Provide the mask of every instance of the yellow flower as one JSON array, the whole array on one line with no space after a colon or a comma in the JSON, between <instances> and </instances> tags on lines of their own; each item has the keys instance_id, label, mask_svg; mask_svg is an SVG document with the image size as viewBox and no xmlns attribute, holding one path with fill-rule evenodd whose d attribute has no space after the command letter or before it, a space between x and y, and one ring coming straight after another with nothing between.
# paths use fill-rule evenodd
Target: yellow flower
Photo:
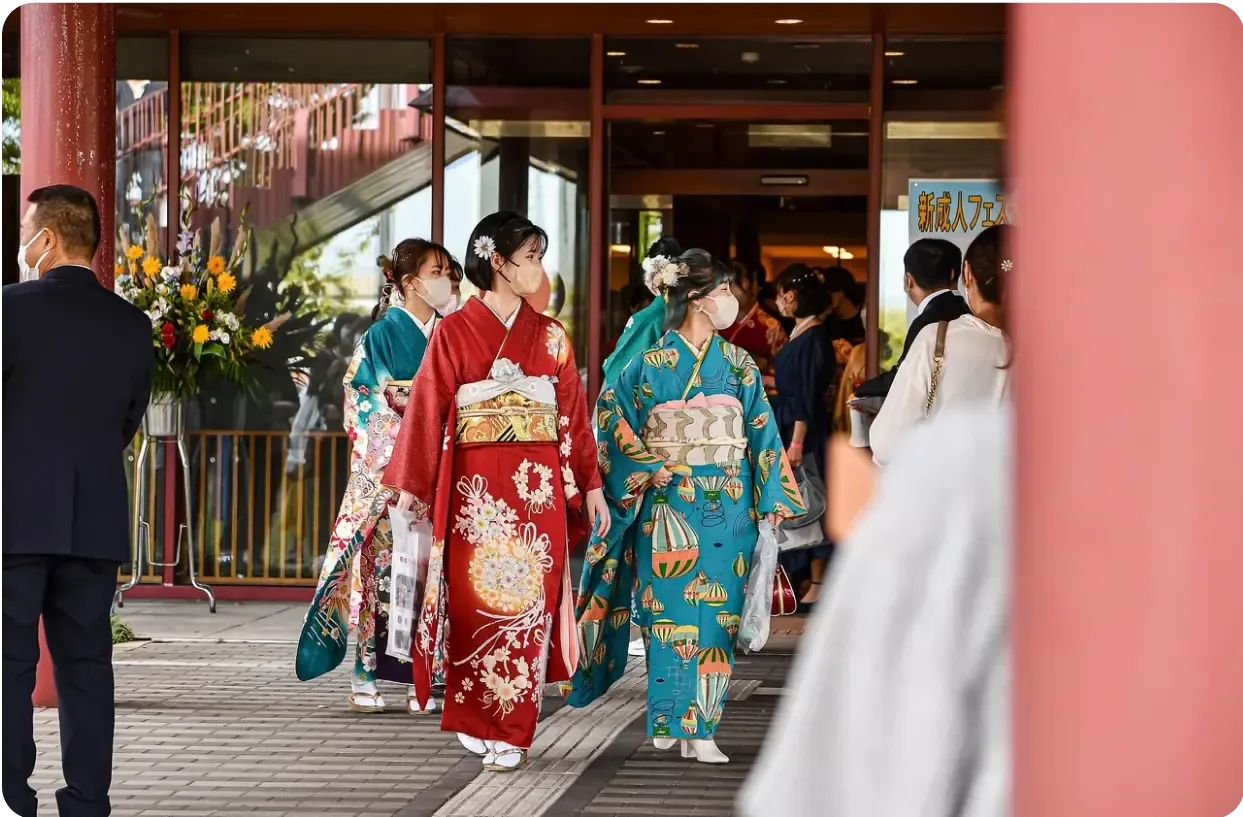
<instances>
[{"instance_id":1,"label":"yellow flower","mask_svg":"<svg viewBox=\"0 0 1243 817\"><path fill-rule=\"evenodd\" d=\"M210 336L210 329L205 325L200 324L195 326L192 332L192 342L199 344L204 343L208 341Z\"/></svg>"},{"instance_id":2,"label":"yellow flower","mask_svg":"<svg viewBox=\"0 0 1243 817\"><path fill-rule=\"evenodd\" d=\"M251 336L251 341L254 346L261 349L267 349L273 344L273 336L271 331L265 326L261 326L252 331Z\"/></svg>"},{"instance_id":3,"label":"yellow flower","mask_svg":"<svg viewBox=\"0 0 1243 817\"><path fill-rule=\"evenodd\" d=\"M226 272L219 275L217 281L217 285L220 292L226 294L234 290L236 283L236 278L231 274Z\"/></svg>"},{"instance_id":4,"label":"yellow flower","mask_svg":"<svg viewBox=\"0 0 1243 817\"><path fill-rule=\"evenodd\" d=\"M142 257L145 251L139 245L130 245L126 251L126 257L128 260L135 261Z\"/></svg>"},{"instance_id":5,"label":"yellow flower","mask_svg":"<svg viewBox=\"0 0 1243 817\"><path fill-rule=\"evenodd\" d=\"M209 258L207 265L208 272L213 275L219 275L225 271L225 259L220 256L213 256Z\"/></svg>"},{"instance_id":6,"label":"yellow flower","mask_svg":"<svg viewBox=\"0 0 1243 817\"><path fill-rule=\"evenodd\" d=\"M143 262L142 269L144 274L148 276L153 276L159 274L163 266L161 262L158 258L149 255Z\"/></svg>"},{"instance_id":7,"label":"yellow flower","mask_svg":"<svg viewBox=\"0 0 1243 817\"><path fill-rule=\"evenodd\" d=\"M183 299L188 300L193 300L197 298L197 289L194 285L186 284L181 286L179 291Z\"/></svg>"}]
</instances>

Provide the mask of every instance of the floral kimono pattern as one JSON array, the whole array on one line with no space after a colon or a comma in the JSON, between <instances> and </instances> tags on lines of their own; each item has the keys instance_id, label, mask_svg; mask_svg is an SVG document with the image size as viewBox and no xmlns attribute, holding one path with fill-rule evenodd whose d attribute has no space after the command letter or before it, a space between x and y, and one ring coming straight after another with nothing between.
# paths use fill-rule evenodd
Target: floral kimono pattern
<instances>
[{"instance_id":1,"label":"floral kimono pattern","mask_svg":"<svg viewBox=\"0 0 1243 817\"><path fill-rule=\"evenodd\" d=\"M566 681L577 659L567 547L581 537L579 514L585 492L601 486L586 405L568 337L558 322L537 313L523 301L510 330L483 301L473 298L439 327L413 389L411 407L420 420L403 426L392 461L384 474L384 484L409 492L431 509L433 545L423 606L415 639L415 686L425 702L431 677L431 657L443 652L445 698L441 729L528 748L533 740L545 680Z\"/></svg>"},{"instance_id":2,"label":"floral kimono pattern","mask_svg":"<svg viewBox=\"0 0 1243 817\"><path fill-rule=\"evenodd\" d=\"M422 361L428 342L411 315L401 308L392 307L369 328L358 345L344 379L346 429L352 445L349 477L315 594L301 632L296 661L297 677L306 681L332 670L344 660L351 621L351 595L357 598L357 646L353 677L361 683L383 679L411 684L411 665L386 655L392 537L386 510L394 495L379 482L392 454L410 394L411 382Z\"/></svg>"},{"instance_id":3,"label":"floral kimono pattern","mask_svg":"<svg viewBox=\"0 0 1243 817\"><path fill-rule=\"evenodd\" d=\"M715 335L698 351L677 332L666 332L657 346L632 361L597 403L599 459L613 524L606 538L592 540L586 557L577 610L581 660L566 694L570 705L583 707L601 696L625 671L633 595L642 614L637 620L648 648L648 735L700 739L712 737L721 717L732 670L746 579L758 535L757 520L769 513L790 519L806 510L786 459L758 369L748 353ZM650 479L664 464L675 476L663 489L651 486Z\"/></svg>"}]
</instances>

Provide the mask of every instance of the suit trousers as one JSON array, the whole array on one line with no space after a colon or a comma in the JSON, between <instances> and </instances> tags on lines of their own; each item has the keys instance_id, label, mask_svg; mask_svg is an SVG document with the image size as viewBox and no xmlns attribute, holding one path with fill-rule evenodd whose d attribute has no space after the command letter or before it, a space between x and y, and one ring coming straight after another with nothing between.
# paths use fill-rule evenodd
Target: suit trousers
<instances>
[{"instance_id":1,"label":"suit trousers","mask_svg":"<svg viewBox=\"0 0 1243 817\"><path fill-rule=\"evenodd\" d=\"M110 812L109 790L111 781L115 711L110 615L119 564L113 561L54 555L4 555L3 560L3 796L9 807L21 817L36 817L37 795L29 784L36 760L32 697L39 654L38 623L42 615L57 690L64 787L56 792L60 817L106 817Z\"/></svg>"}]
</instances>

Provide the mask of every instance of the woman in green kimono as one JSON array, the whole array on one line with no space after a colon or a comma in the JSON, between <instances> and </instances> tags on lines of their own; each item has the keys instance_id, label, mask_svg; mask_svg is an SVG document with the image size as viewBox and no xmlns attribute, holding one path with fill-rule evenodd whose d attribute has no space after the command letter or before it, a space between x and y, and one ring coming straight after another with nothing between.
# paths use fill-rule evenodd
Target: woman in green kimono
<instances>
[{"instance_id":1,"label":"woman in green kimono","mask_svg":"<svg viewBox=\"0 0 1243 817\"><path fill-rule=\"evenodd\" d=\"M297 651L296 670L300 680L310 680L335 668L345 658L353 598L357 600L357 647L348 701L350 709L364 713L382 712L385 704L376 686L377 678L412 685L412 664L387 656L392 537L386 508L396 497L379 482L391 456L409 396L410 387L440 316L456 308L459 276L454 274L452 258L442 245L420 239L408 239L397 245L391 259L380 257L385 280L382 297L372 314L373 322L358 344L345 375L345 424L352 446L349 478L332 534L316 592L303 626ZM412 687L406 710L413 714L420 712Z\"/></svg>"},{"instance_id":2,"label":"woman in green kimono","mask_svg":"<svg viewBox=\"0 0 1243 817\"><path fill-rule=\"evenodd\" d=\"M730 271L701 250L690 250L655 280L667 298L666 331L654 346L630 362L597 402L600 464L613 521L606 538L593 538L587 554L578 606L580 663L566 698L572 706L584 706L602 695L624 672L633 592L644 615L640 625L648 646L648 732L658 749L670 749L682 738L682 755L715 764L729 761L712 740L724 708L742 610L744 589L761 517L776 525L805 511L791 473L756 364L746 352L722 339L716 332L734 323L739 305L728 287Z\"/></svg>"}]
</instances>

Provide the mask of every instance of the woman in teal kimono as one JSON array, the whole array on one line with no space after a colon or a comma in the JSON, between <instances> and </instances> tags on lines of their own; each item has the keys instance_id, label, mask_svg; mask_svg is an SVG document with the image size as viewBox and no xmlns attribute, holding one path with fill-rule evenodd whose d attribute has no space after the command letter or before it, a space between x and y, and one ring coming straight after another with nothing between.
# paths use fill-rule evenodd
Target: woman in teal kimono
<instances>
[{"instance_id":1,"label":"woman in teal kimono","mask_svg":"<svg viewBox=\"0 0 1243 817\"><path fill-rule=\"evenodd\" d=\"M386 655L390 590L392 537L386 510L395 496L379 482L391 456L409 396L410 387L440 316L456 307L458 282L449 253L440 245L420 239L406 239L393 250L392 259L380 258L385 280L382 298L372 314L374 321L357 346L345 377L345 426L352 444L350 474L315 593L302 630L297 651L296 670L300 680L310 680L335 668L345 658L352 606L357 606L357 647L348 702L352 710L365 713L383 712L385 704L376 686L376 679L412 684L412 665ZM407 711L420 712L417 701L407 700Z\"/></svg>"},{"instance_id":2,"label":"woman in teal kimono","mask_svg":"<svg viewBox=\"0 0 1243 817\"><path fill-rule=\"evenodd\" d=\"M682 755L711 763L728 762L712 740L724 708L742 610L744 590L761 517L775 525L804 511L756 365L749 355L715 333L735 321L739 305L728 288L729 271L701 250L690 250L656 279L668 302L664 334L654 346L629 363L597 402L600 465L614 522L605 538L594 537L587 552L578 610L581 661L566 697L571 706L584 706L602 695L624 672L633 593L644 616L640 626L648 645L648 732L658 749L669 749L682 739Z\"/></svg>"}]
</instances>

